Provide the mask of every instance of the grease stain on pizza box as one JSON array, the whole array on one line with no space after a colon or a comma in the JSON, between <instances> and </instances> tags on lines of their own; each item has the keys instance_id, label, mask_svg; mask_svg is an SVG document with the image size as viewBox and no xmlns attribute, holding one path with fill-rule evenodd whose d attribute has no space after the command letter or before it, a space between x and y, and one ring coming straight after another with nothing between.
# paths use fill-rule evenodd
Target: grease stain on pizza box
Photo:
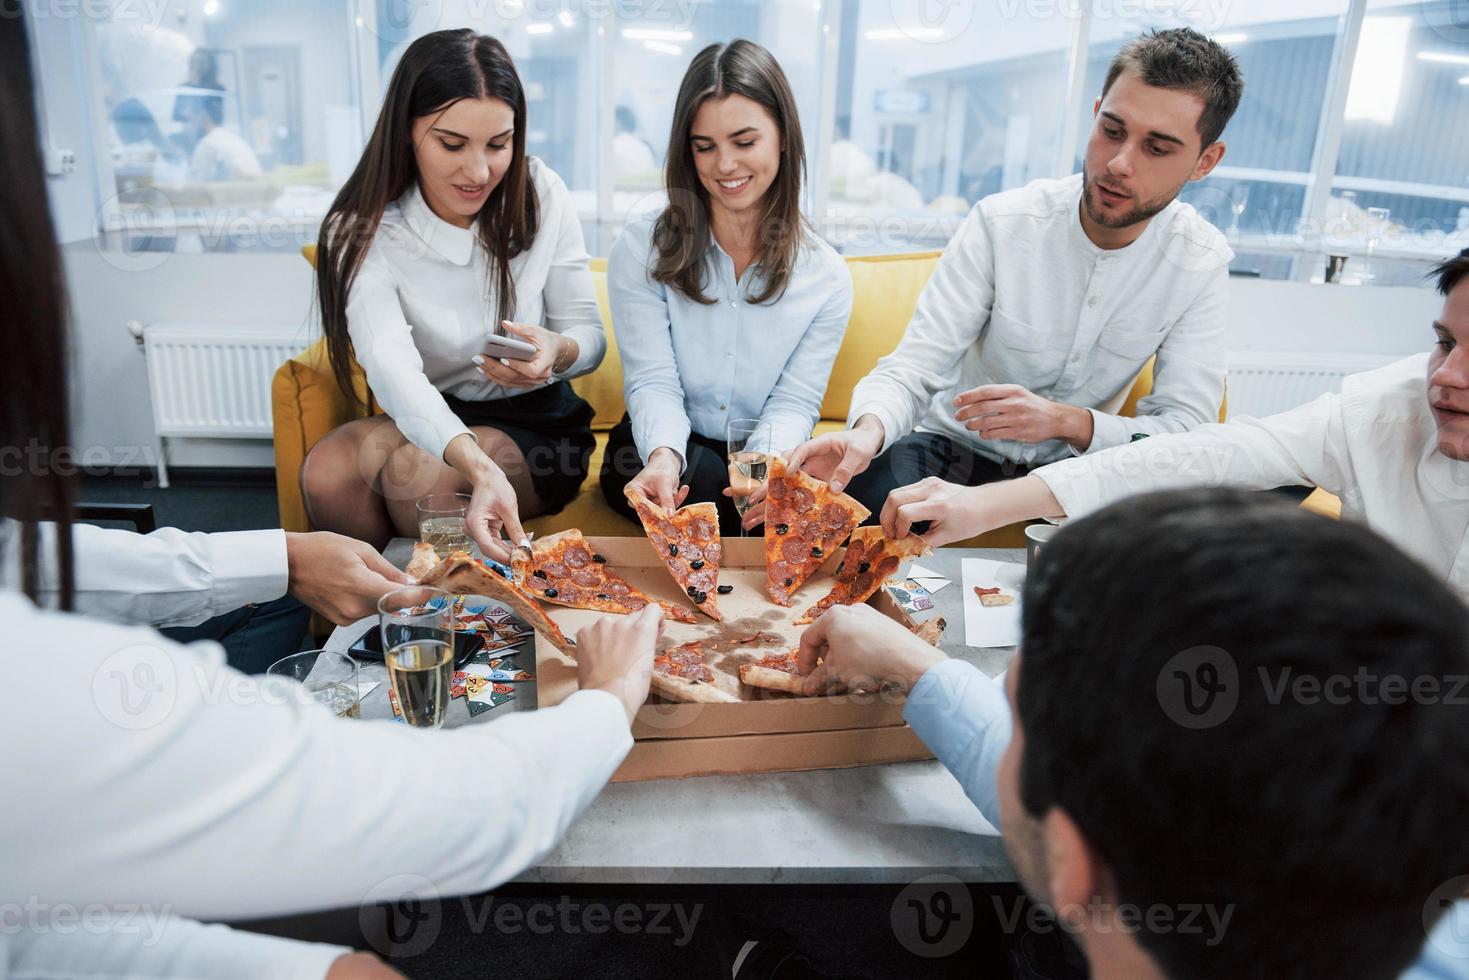
<instances>
[{"instance_id":1,"label":"grease stain on pizza box","mask_svg":"<svg viewBox=\"0 0 1469 980\"><path fill-rule=\"evenodd\" d=\"M796 646L805 627L793 624L803 611L829 591L846 549L839 549L799 590L791 607L778 606L766 595L763 544L759 537L723 538L724 557L719 582L735 589L719 598L723 623L703 618L691 625L666 619L660 649L699 639L718 687L742 699L739 703L662 703L655 694L633 721L634 748L613 778L622 781L718 774L835 768L932 758L932 754L903 721L904 697L895 693L803 698L741 686L738 666ZM652 597L689 605L661 560L643 537L609 538L587 539L615 572ZM556 705L577 690L575 666L539 635L535 638L538 707ZM547 612L569 637L600 616L597 612L546 605ZM913 621L883 589L868 603L911 629Z\"/></svg>"}]
</instances>

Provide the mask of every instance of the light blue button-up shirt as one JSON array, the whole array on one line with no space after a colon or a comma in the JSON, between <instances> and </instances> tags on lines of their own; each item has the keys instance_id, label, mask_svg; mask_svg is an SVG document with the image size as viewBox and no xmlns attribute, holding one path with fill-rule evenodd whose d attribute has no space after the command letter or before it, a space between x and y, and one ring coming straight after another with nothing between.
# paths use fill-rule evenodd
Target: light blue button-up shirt
<instances>
[{"instance_id":1,"label":"light blue button-up shirt","mask_svg":"<svg viewBox=\"0 0 1469 980\"><path fill-rule=\"evenodd\" d=\"M924 673L909 694L903 715L907 722L960 784L967 796L994 827L1000 827L997 781L998 765L1012 737L1012 716L1002 684L965 661L950 659L935 665ZM1420 958L1400 976L1400 980L1469 980L1469 901L1459 901L1447 911L1429 935Z\"/></svg>"},{"instance_id":2,"label":"light blue button-up shirt","mask_svg":"<svg viewBox=\"0 0 1469 980\"><path fill-rule=\"evenodd\" d=\"M683 455L691 432L716 441L726 439L729 419L757 418L771 426L771 449L785 452L808 438L815 424L833 364L844 335L852 304L852 284L845 262L829 244L811 235L801 252L784 293L764 304L749 303L747 295L757 291L754 266L737 283L732 258L712 240L705 266L705 293L716 302L702 304L652 279L649 273L657 257L649 241L657 211L631 219L613 246L608 261L608 289L614 329L623 364L625 396L636 445L644 462L656 448L668 447Z\"/></svg>"}]
</instances>

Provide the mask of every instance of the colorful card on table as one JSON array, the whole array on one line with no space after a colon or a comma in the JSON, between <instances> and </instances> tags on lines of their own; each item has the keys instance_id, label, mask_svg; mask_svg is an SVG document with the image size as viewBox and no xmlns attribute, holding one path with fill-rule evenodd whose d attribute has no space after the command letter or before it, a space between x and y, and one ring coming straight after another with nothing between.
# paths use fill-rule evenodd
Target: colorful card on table
<instances>
[{"instance_id":1,"label":"colorful card on table","mask_svg":"<svg viewBox=\"0 0 1469 980\"><path fill-rule=\"evenodd\" d=\"M930 592L909 578L900 586L895 585L887 586L887 590L900 604L904 610L911 613L933 609L933 604Z\"/></svg>"}]
</instances>

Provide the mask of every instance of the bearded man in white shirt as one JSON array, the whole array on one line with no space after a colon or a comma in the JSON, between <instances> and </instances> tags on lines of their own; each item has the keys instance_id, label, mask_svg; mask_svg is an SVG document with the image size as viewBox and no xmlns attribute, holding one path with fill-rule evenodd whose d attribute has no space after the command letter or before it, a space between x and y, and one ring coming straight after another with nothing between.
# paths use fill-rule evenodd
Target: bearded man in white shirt
<instances>
[{"instance_id":1,"label":"bearded man in white shirt","mask_svg":"<svg viewBox=\"0 0 1469 980\"><path fill-rule=\"evenodd\" d=\"M933 478L893 492L881 515L883 524L893 535L906 535L916 521L930 522L925 537L936 546L1009 523L1035 518L1078 517L1130 494L1177 487L1226 485L1258 490L1290 485L1320 487L1341 497L1343 517L1366 523L1447 580L1452 589L1469 601L1469 346L1469 248L1432 270L1445 305L1432 326L1433 347L1429 351L1344 380L1341 394L1327 394L1306 405L1273 416L1206 425L1188 433L1158 437L1094 456L1060 462L1011 483L969 489Z\"/></svg>"},{"instance_id":2,"label":"bearded man in white shirt","mask_svg":"<svg viewBox=\"0 0 1469 980\"><path fill-rule=\"evenodd\" d=\"M1220 137L1240 100L1244 83L1234 58L1217 43L1188 28L1146 33L1120 49L1098 100L1082 173L994 195L977 203L939 261L899 346L854 388L847 431L819 436L793 451L791 463L853 494L876 514L891 490L931 475L969 486L1005 479L1058 459L1120 445L1141 434L1181 432L1217 418L1225 382L1224 309L1230 250L1222 234L1177 196L1185 185L1209 175L1226 151ZM1143 365L1156 353L1155 386L1130 419L1115 416Z\"/></svg>"}]
</instances>

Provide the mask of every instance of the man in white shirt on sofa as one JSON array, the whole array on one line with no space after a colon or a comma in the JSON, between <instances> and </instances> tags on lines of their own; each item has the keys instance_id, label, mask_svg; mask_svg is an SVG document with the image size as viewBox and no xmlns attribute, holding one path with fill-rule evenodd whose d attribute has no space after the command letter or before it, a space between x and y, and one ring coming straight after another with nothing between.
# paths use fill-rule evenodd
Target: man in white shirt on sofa
<instances>
[{"instance_id":1,"label":"man in white shirt on sofa","mask_svg":"<svg viewBox=\"0 0 1469 980\"><path fill-rule=\"evenodd\" d=\"M1082 173L993 195L975 205L937 265L899 346L854 388L847 431L819 436L793 451L791 463L848 491L877 514L890 490L932 474L967 486L1005 479L1052 461L1125 443L1137 435L1184 431L1218 417L1225 380L1224 309L1230 250L1222 234L1177 196L1186 184L1207 177L1226 151L1220 137L1239 102L1244 84L1233 56L1212 40L1187 28L1146 33L1122 48L1112 63L1095 114ZM1145 362L1156 354L1155 386L1131 419L1115 415Z\"/></svg>"},{"instance_id":2,"label":"man in white shirt on sofa","mask_svg":"<svg viewBox=\"0 0 1469 980\"><path fill-rule=\"evenodd\" d=\"M1469 252L1468 248L1435 268L1436 286L1446 299L1438 318L1424 329L1434 340L1430 351L1344 380L1341 394L1327 394L1304 406L1266 418L1237 418L1226 424L1208 424L1188 433L1155 437L1092 456L1059 462L1011 483L969 488L931 478L893 492L880 517L892 535L905 535L916 521L930 522L925 537L936 546L1011 523L1037 518L1077 517L1135 492L1180 487L1225 485L1258 490L1290 485L1321 487L1341 498L1343 517L1363 521L1438 573L1464 598L1469 601Z\"/></svg>"}]
</instances>

